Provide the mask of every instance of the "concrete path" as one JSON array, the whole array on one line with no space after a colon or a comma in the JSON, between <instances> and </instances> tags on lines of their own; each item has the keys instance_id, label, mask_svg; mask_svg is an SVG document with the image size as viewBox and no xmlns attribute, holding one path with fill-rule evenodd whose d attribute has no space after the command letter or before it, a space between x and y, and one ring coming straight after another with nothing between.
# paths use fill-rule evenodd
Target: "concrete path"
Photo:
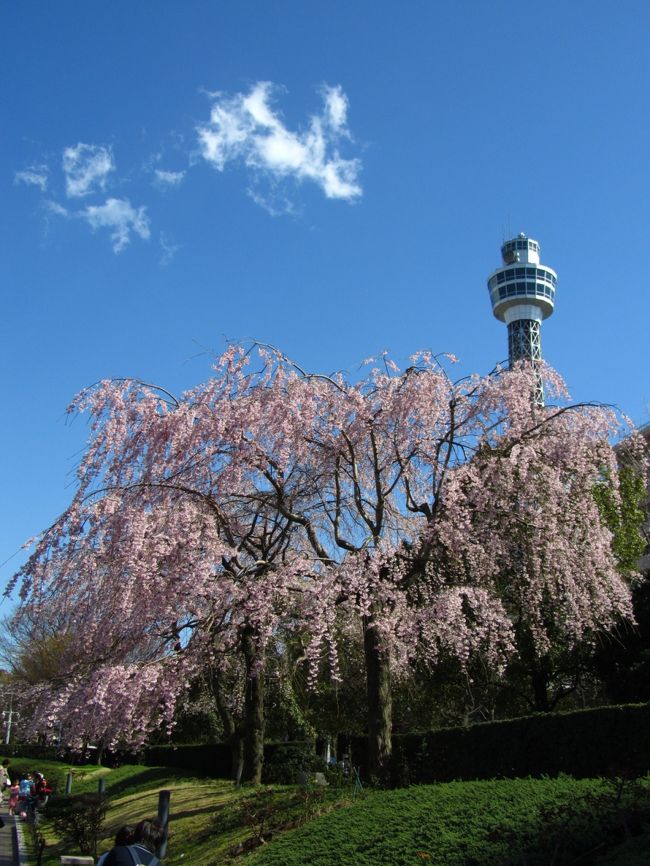
<instances>
[{"instance_id":1,"label":"concrete path","mask_svg":"<svg viewBox=\"0 0 650 866\"><path fill-rule=\"evenodd\" d=\"M18 844L17 834L22 833L23 828L14 824L14 818L8 815L6 803L0 806L0 815L5 823L4 827L0 828L0 866L21 866L26 862L24 856L19 858L19 848L24 851L24 847Z\"/></svg>"}]
</instances>

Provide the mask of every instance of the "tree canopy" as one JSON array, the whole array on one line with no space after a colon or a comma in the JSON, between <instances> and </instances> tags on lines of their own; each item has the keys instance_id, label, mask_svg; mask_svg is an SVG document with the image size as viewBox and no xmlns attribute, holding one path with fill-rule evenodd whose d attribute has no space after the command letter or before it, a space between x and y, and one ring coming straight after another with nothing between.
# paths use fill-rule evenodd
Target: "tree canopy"
<instances>
[{"instance_id":1,"label":"tree canopy","mask_svg":"<svg viewBox=\"0 0 650 866\"><path fill-rule=\"evenodd\" d=\"M623 422L610 407L568 405L565 387L553 370L544 370L547 393L555 403L540 408L531 398L536 374L527 365L452 382L448 370L451 360L419 352L403 373L384 356L358 379L307 374L273 348L232 346L215 363L211 379L179 397L137 380L103 381L79 394L69 409L90 416L90 435L71 505L37 541L30 559L16 577L22 600L18 618L61 622L67 639L58 642L55 675L33 686L35 730L63 729L67 738L141 744L152 730L171 726L175 707L194 678L209 667L223 714L238 713L243 721L230 734L246 747L246 778L259 779L266 646L283 634L302 648L312 685L321 677L339 678L339 645L355 635L363 640L372 764L380 771L390 754L391 678L406 674L414 663L434 666L445 657L466 663L477 654L498 670L516 650L541 659L555 643L575 644L631 614L630 591L593 490L606 478L608 510L620 513L619 469L609 440L623 430ZM241 688L218 688L235 677Z\"/></svg>"}]
</instances>

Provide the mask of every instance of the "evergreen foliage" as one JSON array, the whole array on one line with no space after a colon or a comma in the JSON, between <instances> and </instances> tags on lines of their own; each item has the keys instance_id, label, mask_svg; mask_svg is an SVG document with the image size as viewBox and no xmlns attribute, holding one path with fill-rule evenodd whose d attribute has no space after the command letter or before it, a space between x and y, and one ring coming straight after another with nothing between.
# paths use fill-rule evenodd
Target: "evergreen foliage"
<instances>
[{"instance_id":1,"label":"evergreen foliage","mask_svg":"<svg viewBox=\"0 0 650 866\"><path fill-rule=\"evenodd\" d=\"M265 749L265 759L263 775L263 782L270 784L296 784L300 773L309 774L318 771L324 771L326 767L324 760L315 754L313 741L302 743L282 743Z\"/></svg>"},{"instance_id":2,"label":"evergreen foliage","mask_svg":"<svg viewBox=\"0 0 650 866\"><path fill-rule=\"evenodd\" d=\"M64 840L77 847L85 855L97 856L97 844L103 833L103 826L108 806L107 796L96 793L83 793L76 795L58 797L51 800L47 807L47 818L52 824L57 834Z\"/></svg>"},{"instance_id":3,"label":"evergreen foliage","mask_svg":"<svg viewBox=\"0 0 650 866\"><path fill-rule=\"evenodd\" d=\"M420 863L432 866L563 866L573 863L598 863L597 856L616 852L625 838L626 826L632 835L628 812L637 811L639 820L634 832L642 833L650 815L647 784L627 787L605 781L562 779L526 779L455 783L414 787L391 792L376 791L351 806L322 816L297 832L290 832L248 859L249 866L409 866ZM619 860L615 858L603 862L641 866L647 859Z\"/></svg>"},{"instance_id":4,"label":"evergreen foliage","mask_svg":"<svg viewBox=\"0 0 650 866\"><path fill-rule=\"evenodd\" d=\"M620 772L632 777L650 772L650 743L646 734L650 723L650 704L603 707L566 713L540 714L521 718L439 730L420 734L397 735L394 739L393 782L397 784L479 779L502 777L555 776L563 772L581 779ZM367 776L365 737L350 738L352 761Z\"/></svg>"}]
</instances>

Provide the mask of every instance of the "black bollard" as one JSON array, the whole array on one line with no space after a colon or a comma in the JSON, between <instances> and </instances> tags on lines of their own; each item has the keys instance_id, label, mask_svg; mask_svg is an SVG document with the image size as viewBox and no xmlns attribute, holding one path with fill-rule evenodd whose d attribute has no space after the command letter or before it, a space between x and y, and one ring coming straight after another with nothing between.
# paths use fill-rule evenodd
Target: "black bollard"
<instances>
[{"instance_id":1,"label":"black bollard","mask_svg":"<svg viewBox=\"0 0 650 866\"><path fill-rule=\"evenodd\" d=\"M105 794L106 781L104 777L101 777L98 781L98 792L101 796Z\"/></svg>"},{"instance_id":2,"label":"black bollard","mask_svg":"<svg viewBox=\"0 0 650 866\"><path fill-rule=\"evenodd\" d=\"M156 856L161 859L165 857L167 853L168 829L171 791L167 790L159 790L158 809L158 818L162 825L164 830L163 840L156 851Z\"/></svg>"},{"instance_id":3,"label":"black bollard","mask_svg":"<svg viewBox=\"0 0 650 866\"><path fill-rule=\"evenodd\" d=\"M66 779L65 792L66 795L70 795L72 788L72 779L73 777L71 769L67 775Z\"/></svg>"}]
</instances>

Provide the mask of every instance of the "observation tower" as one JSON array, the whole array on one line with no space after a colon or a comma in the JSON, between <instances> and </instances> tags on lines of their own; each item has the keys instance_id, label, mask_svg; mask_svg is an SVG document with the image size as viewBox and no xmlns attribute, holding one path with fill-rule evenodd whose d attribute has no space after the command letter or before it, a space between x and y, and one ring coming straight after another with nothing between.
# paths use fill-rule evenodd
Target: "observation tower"
<instances>
[{"instance_id":1,"label":"observation tower","mask_svg":"<svg viewBox=\"0 0 650 866\"><path fill-rule=\"evenodd\" d=\"M557 278L554 270L540 263L540 247L538 242L521 233L517 237L507 241L501 247L503 265L488 277L488 286L494 316L508 325L508 352L510 366L520 360L529 360L534 366L541 361L541 322L553 313ZM543 381L538 377L535 392L535 401L539 406L544 404Z\"/></svg>"}]
</instances>

